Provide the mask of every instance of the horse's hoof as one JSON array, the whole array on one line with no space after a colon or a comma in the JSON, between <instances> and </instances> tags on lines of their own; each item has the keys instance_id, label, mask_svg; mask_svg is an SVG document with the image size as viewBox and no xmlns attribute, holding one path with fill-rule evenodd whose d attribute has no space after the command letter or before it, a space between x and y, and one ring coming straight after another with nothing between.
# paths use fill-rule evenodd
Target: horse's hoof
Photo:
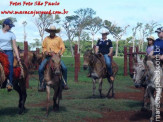
<instances>
[{"instance_id":1,"label":"horse's hoof","mask_svg":"<svg viewBox=\"0 0 163 122\"><path fill-rule=\"evenodd\" d=\"M19 110L19 115L22 115L24 112L24 110L22 109Z\"/></svg>"},{"instance_id":2,"label":"horse's hoof","mask_svg":"<svg viewBox=\"0 0 163 122\"><path fill-rule=\"evenodd\" d=\"M147 108L143 107L141 109L142 112L146 112L147 110Z\"/></svg>"},{"instance_id":3,"label":"horse's hoof","mask_svg":"<svg viewBox=\"0 0 163 122\"><path fill-rule=\"evenodd\" d=\"M100 98L105 98L106 96L102 94L101 93Z\"/></svg>"},{"instance_id":4,"label":"horse's hoof","mask_svg":"<svg viewBox=\"0 0 163 122\"><path fill-rule=\"evenodd\" d=\"M48 118L48 114L47 115L46 113L45 118Z\"/></svg>"},{"instance_id":5,"label":"horse's hoof","mask_svg":"<svg viewBox=\"0 0 163 122\"><path fill-rule=\"evenodd\" d=\"M54 112L55 111L59 111L59 106L57 105L53 107Z\"/></svg>"}]
</instances>

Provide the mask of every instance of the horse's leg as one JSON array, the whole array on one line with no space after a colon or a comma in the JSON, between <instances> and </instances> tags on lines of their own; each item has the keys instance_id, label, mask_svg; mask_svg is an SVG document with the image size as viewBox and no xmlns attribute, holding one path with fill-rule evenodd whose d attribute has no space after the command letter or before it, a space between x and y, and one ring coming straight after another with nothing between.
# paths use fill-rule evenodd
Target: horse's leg
<instances>
[{"instance_id":1,"label":"horse's leg","mask_svg":"<svg viewBox=\"0 0 163 122\"><path fill-rule=\"evenodd\" d=\"M21 90L22 100L20 101L21 107L21 108L24 112L25 108L25 104L27 95L26 90L26 80L25 79L21 79L19 82L19 86Z\"/></svg>"},{"instance_id":2,"label":"horse's leg","mask_svg":"<svg viewBox=\"0 0 163 122\"><path fill-rule=\"evenodd\" d=\"M99 80L99 91L101 99L103 97L105 96L102 94L102 85L103 81L101 77Z\"/></svg>"},{"instance_id":3,"label":"horse's leg","mask_svg":"<svg viewBox=\"0 0 163 122\"><path fill-rule=\"evenodd\" d=\"M114 82L112 82L112 99L114 96Z\"/></svg>"},{"instance_id":4,"label":"horse's leg","mask_svg":"<svg viewBox=\"0 0 163 122\"><path fill-rule=\"evenodd\" d=\"M54 111L57 110L59 110L59 106L57 102L57 98L60 99L58 97L59 93L58 89L59 91L59 85L57 88L56 86L54 90L53 103L53 107Z\"/></svg>"},{"instance_id":5,"label":"horse's leg","mask_svg":"<svg viewBox=\"0 0 163 122\"><path fill-rule=\"evenodd\" d=\"M148 92L146 88L144 88L144 92L143 101L143 107L142 105L141 111L146 111L147 109L147 101L146 101L148 97Z\"/></svg>"},{"instance_id":6,"label":"horse's leg","mask_svg":"<svg viewBox=\"0 0 163 122\"><path fill-rule=\"evenodd\" d=\"M46 113L46 117L48 117L49 106L50 102L50 86L46 85L46 89L47 97L47 102Z\"/></svg>"},{"instance_id":7,"label":"horse's leg","mask_svg":"<svg viewBox=\"0 0 163 122\"><path fill-rule=\"evenodd\" d=\"M154 95L151 90L153 89L148 88L149 93L150 97L150 102L152 109L152 115L150 119L150 122L153 122L154 121L155 113L155 106Z\"/></svg>"},{"instance_id":8,"label":"horse's leg","mask_svg":"<svg viewBox=\"0 0 163 122\"><path fill-rule=\"evenodd\" d=\"M96 80L94 79L92 79L93 85L93 96L95 96L96 84Z\"/></svg>"},{"instance_id":9,"label":"horse's leg","mask_svg":"<svg viewBox=\"0 0 163 122\"><path fill-rule=\"evenodd\" d=\"M108 77L107 79L110 84L110 87L107 94L108 99L110 96L109 96L112 89L112 98L113 96L113 92L114 94L113 87L113 81L112 83Z\"/></svg>"}]
</instances>

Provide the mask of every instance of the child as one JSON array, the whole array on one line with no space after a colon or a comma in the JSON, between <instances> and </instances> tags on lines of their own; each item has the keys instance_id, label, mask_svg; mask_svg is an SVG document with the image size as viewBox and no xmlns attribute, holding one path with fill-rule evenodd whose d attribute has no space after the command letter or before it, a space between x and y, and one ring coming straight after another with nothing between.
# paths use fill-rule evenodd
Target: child
<instances>
[{"instance_id":1,"label":"child","mask_svg":"<svg viewBox=\"0 0 163 122\"><path fill-rule=\"evenodd\" d=\"M147 55L153 55L154 46L154 42L155 40L153 36L149 36L147 39L148 41L148 45L146 51Z\"/></svg>"}]
</instances>

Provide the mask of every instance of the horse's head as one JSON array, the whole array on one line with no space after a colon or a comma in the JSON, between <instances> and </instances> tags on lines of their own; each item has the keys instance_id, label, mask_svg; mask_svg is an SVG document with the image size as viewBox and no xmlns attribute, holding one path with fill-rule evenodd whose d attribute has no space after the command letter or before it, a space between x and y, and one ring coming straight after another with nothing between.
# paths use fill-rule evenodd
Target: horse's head
<instances>
[{"instance_id":1,"label":"horse's head","mask_svg":"<svg viewBox=\"0 0 163 122\"><path fill-rule=\"evenodd\" d=\"M145 69L145 65L143 60L141 56L141 59L138 54L136 57L136 62L134 62L134 66L133 67L134 71L133 76L133 80L136 88L138 88L142 86L144 82L145 77L146 77L145 73L146 73Z\"/></svg>"},{"instance_id":2,"label":"horse's head","mask_svg":"<svg viewBox=\"0 0 163 122\"><path fill-rule=\"evenodd\" d=\"M55 74L56 75L60 75L61 73L61 57L60 53L52 53L52 56L50 62L50 67Z\"/></svg>"},{"instance_id":3,"label":"horse's head","mask_svg":"<svg viewBox=\"0 0 163 122\"><path fill-rule=\"evenodd\" d=\"M83 58L84 58L83 68L85 71L88 67L91 59L89 58L93 55L92 50L87 50L84 54Z\"/></svg>"}]
</instances>

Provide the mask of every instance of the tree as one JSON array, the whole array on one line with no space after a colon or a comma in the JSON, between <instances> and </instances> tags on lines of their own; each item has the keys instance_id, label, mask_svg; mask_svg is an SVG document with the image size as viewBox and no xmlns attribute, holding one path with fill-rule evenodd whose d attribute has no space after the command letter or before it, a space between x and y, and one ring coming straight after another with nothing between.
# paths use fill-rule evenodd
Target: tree
<instances>
[{"instance_id":1,"label":"tree","mask_svg":"<svg viewBox=\"0 0 163 122\"><path fill-rule=\"evenodd\" d=\"M41 46L41 41L40 43L39 39L35 38L37 39L32 39L36 42L32 43L30 43L30 47L33 49L34 48L40 48Z\"/></svg>"},{"instance_id":2,"label":"tree","mask_svg":"<svg viewBox=\"0 0 163 122\"><path fill-rule=\"evenodd\" d=\"M35 19L35 25L36 25L39 32L41 39L41 43L43 40L43 38L46 27L47 29L53 22L53 16L48 14L42 14L44 15L39 15L39 17Z\"/></svg>"},{"instance_id":3,"label":"tree","mask_svg":"<svg viewBox=\"0 0 163 122\"><path fill-rule=\"evenodd\" d=\"M98 17L93 17L95 18L91 18L93 19L91 20L89 25L87 25L86 29L91 31L92 37L92 49L94 45L94 35L101 29L103 24L102 19Z\"/></svg>"},{"instance_id":4,"label":"tree","mask_svg":"<svg viewBox=\"0 0 163 122\"><path fill-rule=\"evenodd\" d=\"M93 15L97 14L96 13L93 9L89 8L85 8L87 9L79 9L73 13L77 14L75 16L76 20L75 18L75 24L74 25L76 29L77 33L78 41L78 47L81 47L80 46L80 38L83 31L87 26L87 25L91 23L90 22L92 19ZM80 52L79 48L78 49L78 54Z\"/></svg>"},{"instance_id":5,"label":"tree","mask_svg":"<svg viewBox=\"0 0 163 122\"><path fill-rule=\"evenodd\" d=\"M153 34L154 32L154 28L158 26L158 24L157 23L152 21L151 23L145 23L147 24L139 23L138 22L139 28L140 36L139 49L140 47L142 52L144 49L144 41L147 36L148 38L148 36Z\"/></svg>"},{"instance_id":6,"label":"tree","mask_svg":"<svg viewBox=\"0 0 163 122\"><path fill-rule=\"evenodd\" d=\"M136 38L137 30L141 25L140 23L137 23L136 27L133 27L132 29L133 35L132 36L133 48L133 53L135 50L135 42Z\"/></svg>"},{"instance_id":7,"label":"tree","mask_svg":"<svg viewBox=\"0 0 163 122\"><path fill-rule=\"evenodd\" d=\"M66 32L66 36L67 35L71 50L71 54L74 58L74 51L72 45L72 43L76 35L76 31L75 26L76 23L75 22L76 16L66 16L63 24L63 28L64 28Z\"/></svg>"},{"instance_id":8,"label":"tree","mask_svg":"<svg viewBox=\"0 0 163 122\"><path fill-rule=\"evenodd\" d=\"M111 24L113 23L107 20L105 20L104 23L104 27L109 30L109 31L116 40L116 54L115 55L117 58L118 54L118 47L119 47L118 43L119 41L126 32L126 30L129 26L130 25L125 26L123 30L122 28L115 25L116 24Z\"/></svg>"}]
</instances>

